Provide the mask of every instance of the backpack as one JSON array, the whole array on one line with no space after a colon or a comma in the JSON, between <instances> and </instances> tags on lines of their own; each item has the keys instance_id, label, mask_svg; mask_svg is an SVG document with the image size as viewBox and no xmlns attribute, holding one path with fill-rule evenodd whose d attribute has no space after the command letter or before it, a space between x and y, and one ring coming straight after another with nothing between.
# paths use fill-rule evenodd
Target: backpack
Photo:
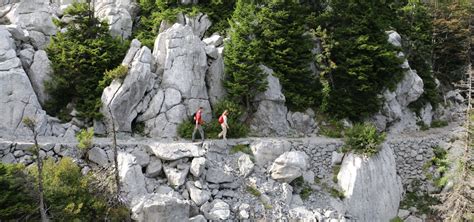
<instances>
[{"instance_id":1,"label":"backpack","mask_svg":"<svg viewBox=\"0 0 474 222\"><path fill-rule=\"evenodd\" d=\"M192 118L190 118L190 122L193 124L195 124L196 120L196 113L198 112L196 112L192 114Z\"/></svg>"},{"instance_id":2,"label":"backpack","mask_svg":"<svg viewBox=\"0 0 474 222\"><path fill-rule=\"evenodd\" d=\"M221 115L218 120L219 123L222 124L224 123L224 117L225 116Z\"/></svg>"}]
</instances>

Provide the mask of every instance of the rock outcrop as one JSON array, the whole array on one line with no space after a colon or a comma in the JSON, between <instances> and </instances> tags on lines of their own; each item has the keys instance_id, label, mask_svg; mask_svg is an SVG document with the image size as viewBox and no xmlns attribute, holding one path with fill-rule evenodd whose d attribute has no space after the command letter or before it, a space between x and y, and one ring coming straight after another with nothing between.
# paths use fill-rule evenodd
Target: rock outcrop
<instances>
[{"instance_id":1,"label":"rock outcrop","mask_svg":"<svg viewBox=\"0 0 474 222\"><path fill-rule=\"evenodd\" d=\"M351 153L345 156L338 175L337 174L338 184L342 187L345 196L344 201L345 207L349 214L361 221L388 221L397 216L398 209L401 199L403 190L401 182L397 172L395 158L394 154L391 148L384 144L380 152L374 156L368 158L356 155Z\"/></svg>"},{"instance_id":2,"label":"rock outcrop","mask_svg":"<svg viewBox=\"0 0 474 222\"><path fill-rule=\"evenodd\" d=\"M109 25L110 33L112 36L119 37L123 39L127 39L131 36L132 32L133 21L138 12L139 7L135 0L97 0L94 5L95 13L97 17L107 21Z\"/></svg>"},{"instance_id":3,"label":"rock outcrop","mask_svg":"<svg viewBox=\"0 0 474 222\"><path fill-rule=\"evenodd\" d=\"M27 73L32 85L40 103L40 104L44 105L45 101L50 98L45 90L44 82L50 80L53 72L50 61L45 51L43 50L39 50L34 53L33 61Z\"/></svg>"},{"instance_id":4,"label":"rock outcrop","mask_svg":"<svg viewBox=\"0 0 474 222\"><path fill-rule=\"evenodd\" d=\"M273 135L280 136L284 136L288 134L290 129L287 119L287 114L288 110L285 104L285 97L282 92L282 88L280 84L279 79L273 76L273 70L270 69L264 66L259 66L267 75L268 88L265 92L258 94L255 98L255 103L257 107L257 111L253 115L250 125L252 132L259 136L269 136Z\"/></svg>"}]
</instances>

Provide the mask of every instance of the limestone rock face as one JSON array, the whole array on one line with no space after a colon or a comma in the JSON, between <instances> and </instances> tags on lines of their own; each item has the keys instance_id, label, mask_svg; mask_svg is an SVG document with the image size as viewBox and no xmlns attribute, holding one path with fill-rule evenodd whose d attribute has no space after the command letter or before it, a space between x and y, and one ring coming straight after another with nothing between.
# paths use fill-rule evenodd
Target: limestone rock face
<instances>
[{"instance_id":1,"label":"limestone rock face","mask_svg":"<svg viewBox=\"0 0 474 222\"><path fill-rule=\"evenodd\" d=\"M209 121L211 116L211 108L207 92L205 79L207 68L207 57L204 44L199 37L194 34L191 26L186 26L176 23L170 28L159 34L155 42L153 53L155 63L157 67L157 72L162 79L156 94L151 98L151 102L146 111L138 119L145 122L145 132L151 136L158 137L177 137L176 131L178 124L185 120L195 112L201 105L204 109L203 117L205 121Z\"/></svg>"},{"instance_id":2,"label":"limestone rock face","mask_svg":"<svg viewBox=\"0 0 474 222\"><path fill-rule=\"evenodd\" d=\"M281 155L275 160L270 169L271 175L273 179L289 183L298 177L303 175L302 173L308 168L308 164L309 158L304 152L300 151L289 151L291 152L286 152Z\"/></svg>"},{"instance_id":3,"label":"limestone rock face","mask_svg":"<svg viewBox=\"0 0 474 222\"><path fill-rule=\"evenodd\" d=\"M296 130L296 131L306 135L313 133L313 132L317 126L315 121L314 120L314 116L312 116L306 113L298 112L293 112L289 111L287 115L287 119L289 124L291 128Z\"/></svg>"},{"instance_id":4,"label":"limestone rock face","mask_svg":"<svg viewBox=\"0 0 474 222\"><path fill-rule=\"evenodd\" d=\"M146 196L137 204L132 208L132 219L142 222L154 221L159 222L166 222L185 221L189 221L189 202L175 197L174 195L166 194L151 194Z\"/></svg>"},{"instance_id":5,"label":"limestone rock face","mask_svg":"<svg viewBox=\"0 0 474 222\"><path fill-rule=\"evenodd\" d=\"M37 124L37 129L40 135L46 135L48 119L45 112L42 110L32 86L28 77L24 71L20 60L16 55L16 47L13 39L11 35L4 26L0 26L0 114L0 131L18 134L26 134L30 131L23 127L22 118L29 117L36 120Z\"/></svg>"},{"instance_id":6,"label":"limestone rock face","mask_svg":"<svg viewBox=\"0 0 474 222\"><path fill-rule=\"evenodd\" d=\"M113 117L115 124L116 130L120 132L131 132L131 124L138 114L144 111L145 108L139 105L145 95L150 92L153 88L156 76L155 74L151 72L151 52L148 48L144 46L136 53L133 60L130 65L130 69L127 75L123 81L115 80L104 91L102 95L102 112L107 120L107 128L110 130L112 126L111 122Z\"/></svg>"},{"instance_id":7,"label":"limestone rock face","mask_svg":"<svg viewBox=\"0 0 474 222\"><path fill-rule=\"evenodd\" d=\"M139 198L147 193L145 182L145 177L142 172L141 166L137 162L135 157L129 153L119 152L118 155L119 174L121 183L122 184L121 191L124 192L126 197L129 204L136 202Z\"/></svg>"},{"instance_id":8,"label":"limestone rock face","mask_svg":"<svg viewBox=\"0 0 474 222\"><path fill-rule=\"evenodd\" d=\"M400 66L406 70L403 79L398 83L396 89L392 91L388 89L382 93L385 102L381 110L370 119L376 126L379 130L383 130L387 128L387 125L391 125L389 132L399 133L408 130L415 130L418 128L416 124L417 119L416 115L408 107L409 103L416 101L422 94L424 92L423 87L424 85L422 79L417 75L416 71L411 69L407 60L405 59L404 63ZM401 38L397 32L389 32L389 42L396 46L401 46ZM401 51L397 57L404 58L405 56ZM429 120L426 115L424 119Z\"/></svg>"},{"instance_id":9,"label":"limestone rock face","mask_svg":"<svg viewBox=\"0 0 474 222\"><path fill-rule=\"evenodd\" d=\"M44 82L50 80L53 72L50 61L45 51L43 50L39 50L34 54L34 58L29 70L28 73L29 78L40 103L43 104L49 97L45 90Z\"/></svg>"},{"instance_id":10,"label":"limestone rock face","mask_svg":"<svg viewBox=\"0 0 474 222\"><path fill-rule=\"evenodd\" d=\"M18 3L13 5L11 9L6 16L12 24L15 24L25 28L29 31L37 31L45 36L49 36L54 35L57 31L57 27L53 24L52 19L54 11L49 5L49 1L27 0L23 0Z\"/></svg>"},{"instance_id":11,"label":"limestone rock face","mask_svg":"<svg viewBox=\"0 0 474 222\"><path fill-rule=\"evenodd\" d=\"M208 93L210 102L213 107L217 104L219 100L220 100L226 96L226 91L223 85L223 82L225 78L224 73L224 68L223 47L219 47L217 50L217 58L214 59L210 59L211 64L208 69L206 75L206 83L209 87L208 88Z\"/></svg>"},{"instance_id":12,"label":"limestone rock face","mask_svg":"<svg viewBox=\"0 0 474 222\"><path fill-rule=\"evenodd\" d=\"M287 121L287 114L288 110L285 104L285 98L281 90L282 88L278 79L272 75L273 71L263 66L261 67L267 74L268 87L266 91L257 95L255 98L255 102L258 108L250 124L251 131L259 136L283 136L287 135L290 129L289 125Z\"/></svg>"},{"instance_id":13,"label":"limestone rock face","mask_svg":"<svg viewBox=\"0 0 474 222\"><path fill-rule=\"evenodd\" d=\"M191 27L194 34L200 38L198 39L202 39L204 35L207 30L212 24L212 23L207 15L202 13L198 13L198 14L194 16L184 15L182 14L178 15L177 22L183 25L185 25ZM186 0L189 1L191 0Z\"/></svg>"},{"instance_id":14,"label":"limestone rock face","mask_svg":"<svg viewBox=\"0 0 474 222\"><path fill-rule=\"evenodd\" d=\"M282 154L291 150L291 145L292 144L287 141L281 140L260 140L258 141L250 144L250 147L255 158L255 161L258 166L263 166L268 163L271 163L278 157Z\"/></svg>"},{"instance_id":15,"label":"limestone rock face","mask_svg":"<svg viewBox=\"0 0 474 222\"><path fill-rule=\"evenodd\" d=\"M138 8L137 3L133 0L99 0L95 2L95 15L99 18L107 20L109 24L110 34L115 37L120 37L126 39L131 36L133 21L134 17Z\"/></svg>"},{"instance_id":16,"label":"limestone rock face","mask_svg":"<svg viewBox=\"0 0 474 222\"><path fill-rule=\"evenodd\" d=\"M362 221L387 221L397 216L398 208L402 193L402 185L399 176L397 175L395 158L393 152L389 146L384 144L382 149L377 155L367 158L352 154L347 154L342 163L340 171L337 177L338 183L344 191L345 197L344 201L345 207L350 215L352 215Z\"/></svg>"}]
</instances>

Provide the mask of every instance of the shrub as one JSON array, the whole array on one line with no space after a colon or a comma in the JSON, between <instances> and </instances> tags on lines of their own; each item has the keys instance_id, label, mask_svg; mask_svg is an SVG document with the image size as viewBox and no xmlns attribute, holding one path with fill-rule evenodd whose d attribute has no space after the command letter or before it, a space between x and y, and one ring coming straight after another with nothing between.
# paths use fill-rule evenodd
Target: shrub
<instances>
[{"instance_id":1,"label":"shrub","mask_svg":"<svg viewBox=\"0 0 474 222\"><path fill-rule=\"evenodd\" d=\"M325 123L327 124L321 124L319 133L322 135L333 138L341 138L343 137L344 127L342 122L334 119L330 119Z\"/></svg>"},{"instance_id":2,"label":"shrub","mask_svg":"<svg viewBox=\"0 0 474 222\"><path fill-rule=\"evenodd\" d=\"M110 85L110 84L114 79L118 79L123 80L128 73L128 66L126 65L120 65L115 68L111 70L106 70L103 78L99 83L99 87L104 88Z\"/></svg>"},{"instance_id":3,"label":"shrub","mask_svg":"<svg viewBox=\"0 0 474 222\"><path fill-rule=\"evenodd\" d=\"M398 216L396 217L391 219L390 222L405 222Z\"/></svg>"},{"instance_id":4,"label":"shrub","mask_svg":"<svg viewBox=\"0 0 474 222\"><path fill-rule=\"evenodd\" d=\"M33 219L31 216L39 213L34 196L31 192L31 182L29 177L24 171L24 166L19 164L7 164L0 162L0 220L13 221L21 221L29 219ZM39 220L39 217L35 219Z\"/></svg>"},{"instance_id":5,"label":"shrub","mask_svg":"<svg viewBox=\"0 0 474 222\"><path fill-rule=\"evenodd\" d=\"M310 185L306 182L305 182L303 177L301 176L292 181L290 184L293 188L294 186L294 191L299 194L302 199L303 200L307 200L313 191Z\"/></svg>"},{"instance_id":6,"label":"shrub","mask_svg":"<svg viewBox=\"0 0 474 222\"><path fill-rule=\"evenodd\" d=\"M48 205L48 212L52 215L54 220L63 221L98 221L102 220L119 221L127 219L128 215L122 212L129 212L125 207L121 206L113 207L108 206L106 193L96 191L92 185L92 177L82 175L81 170L73 161L72 158L64 157L57 164L51 159L46 160L44 166L44 189L46 202ZM37 169L31 169L31 173L37 177Z\"/></svg>"},{"instance_id":7,"label":"shrub","mask_svg":"<svg viewBox=\"0 0 474 222\"><path fill-rule=\"evenodd\" d=\"M93 141L92 141L94 133L94 129L92 128L88 128L90 129L82 129L76 136L76 138L78 141L79 142L78 147L80 149L84 152L87 152L92 146Z\"/></svg>"},{"instance_id":8,"label":"shrub","mask_svg":"<svg viewBox=\"0 0 474 222\"><path fill-rule=\"evenodd\" d=\"M259 197L261 196L261 192L257 189L251 186L247 186L246 188L247 192L248 192L254 196Z\"/></svg>"},{"instance_id":9,"label":"shrub","mask_svg":"<svg viewBox=\"0 0 474 222\"><path fill-rule=\"evenodd\" d=\"M253 155L253 154L249 146L247 145L242 144L238 144L238 145L233 146L230 151L230 154L234 154L240 152L251 155Z\"/></svg>"},{"instance_id":10,"label":"shrub","mask_svg":"<svg viewBox=\"0 0 474 222\"><path fill-rule=\"evenodd\" d=\"M443 127L448 126L448 122L443 120L433 120L431 123L431 127L434 128L439 128Z\"/></svg>"},{"instance_id":11,"label":"shrub","mask_svg":"<svg viewBox=\"0 0 474 222\"><path fill-rule=\"evenodd\" d=\"M380 144L385 140L385 133L379 133L376 128L376 127L371 124L366 123L362 124L356 124L345 132L345 139L344 151L351 151L355 153L364 155L371 156L377 153L381 148Z\"/></svg>"}]
</instances>

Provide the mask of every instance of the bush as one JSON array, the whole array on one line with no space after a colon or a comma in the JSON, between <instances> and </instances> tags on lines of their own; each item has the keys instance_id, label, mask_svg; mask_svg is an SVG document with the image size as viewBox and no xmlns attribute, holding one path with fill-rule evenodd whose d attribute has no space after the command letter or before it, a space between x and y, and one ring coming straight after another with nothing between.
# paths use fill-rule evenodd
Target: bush
<instances>
[{"instance_id":1,"label":"bush","mask_svg":"<svg viewBox=\"0 0 474 222\"><path fill-rule=\"evenodd\" d=\"M239 120L240 116L243 114L242 110L244 110L240 106L232 102L227 100L223 100L216 105L214 109L214 114L215 120L207 123L202 126L207 139L216 139L221 131L221 127L217 120L217 119L222 113L226 108L229 112L227 121L230 128L227 132L227 138L239 138L246 137L249 131L249 128ZM192 135L194 129L193 116L178 125L178 134L181 138L185 138L190 139ZM196 133L197 137L195 138L200 138L200 134Z\"/></svg>"},{"instance_id":2,"label":"bush","mask_svg":"<svg viewBox=\"0 0 474 222\"><path fill-rule=\"evenodd\" d=\"M365 124L360 124L356 124L345 132L345 139L344 151L351 151L355 153L364 155L371 156L377 153L381 148L380 144L384 141L386 136L385 133L378 133L376 127L371 124L363 123Z\"/></svg>"},{"instance_id":3,"label":"bush","mask_svg":"<svg viewBox=\"0 0 474 222\"><path fill-rule=\"evenodd\" d=\"M87 152L91 147L92 149L92 141L94 133L94 129L92 128L88 128L90 129L82 129L76 136L76 138L78 141L79 142L78 147L80 149L84 152Z\"/></svg>"},{"instance_id":4,"label":"bush","mask_svg":"<svg viewBox=\"0 0 474 222\"><path fill-rule=\"evenodd\" d=\"M19 164L6 164L0 162L0 220L13 221L21 221L29 219L33 219L31 216L39 213L38 206L31 191L31 187L28 186L31 182L27 174L24 173L24 166ZM39 220L39 217L35 219Z\"/></svg>"},{"instance_id":5,"label":"bush","mask_svg":"<svg viewBox=\"0 0 474 222\"><path fill-rule=\"evenodd\" d=\"M448 126L448 122L443 120L433 120L431 123L431 127L434 128L439 128L443 127Z\"/></svg>"},{"instance_id":6,"label":"bush","mask_svg":"<svg viewBox=\"0 0 474 222\"><path fill-rule=\"evenodd\" d=\"M57 164L51 159L47 159L44 163L43 171L45 200L48 207L48 211L55 221L98 221L102 220L119 221L125 220L128 216L128 210L124 206L112 207L108 206L106 194L96 191L92 185L92 177L88 176L82 176L80 167L75 164L71 158L64 157ZM37 169L31 169L31 173L37 177Z\"/></svg>"},{"instance_id":7,"label":"bush","mask_svg":"<svg viewBox=\"0 0 474 222\"><path fill-rule=\"evenodd\" d=\"M106 70L103 78L99 83L99 87L104 88L110 85L113 80L116 79L123 80L128 73L128 66L126 65L120 65L115 68L111 70Z\"/></svg>"}]
</instances>

